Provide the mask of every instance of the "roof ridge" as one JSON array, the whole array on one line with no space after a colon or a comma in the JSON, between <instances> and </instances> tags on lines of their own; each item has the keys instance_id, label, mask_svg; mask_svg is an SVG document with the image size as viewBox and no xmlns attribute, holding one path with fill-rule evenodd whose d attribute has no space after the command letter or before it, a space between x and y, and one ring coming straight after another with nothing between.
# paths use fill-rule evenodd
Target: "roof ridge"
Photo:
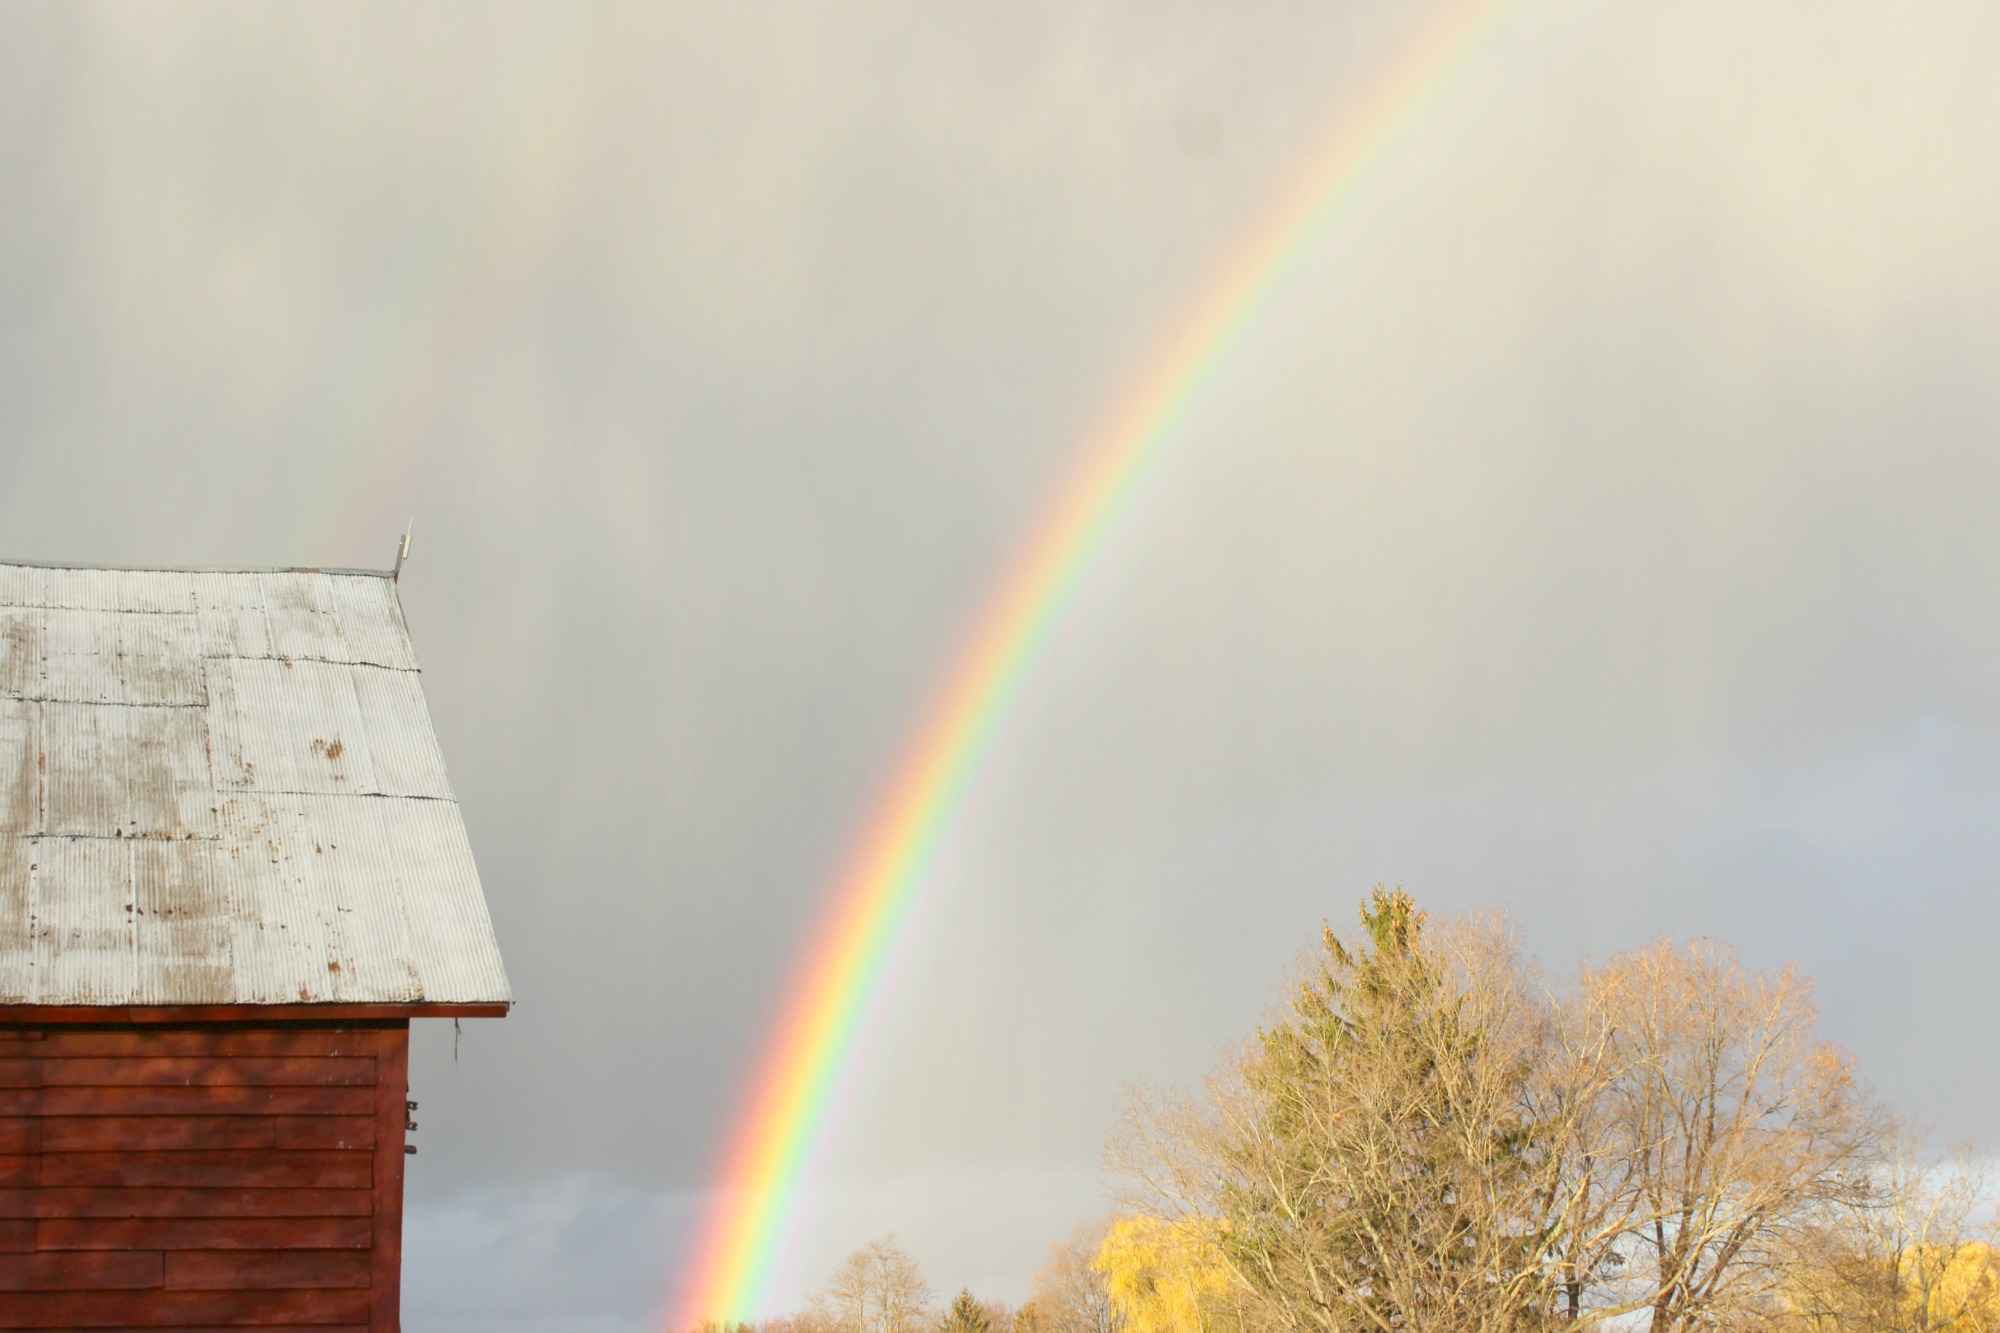
<instances>
[{"instance_id":1,"label":"roof ridge","mask_svg":"<svg viewBox=\"0 0 2000 1333\"><path fill-rule=\"evenodd\" d=\"M39 560L0 559L0 567L82 571L200 574L251 574L276 573L374 577L395 580L395 571L344 567L153 565L117 565Z\"/></svg>"}]
</instances>

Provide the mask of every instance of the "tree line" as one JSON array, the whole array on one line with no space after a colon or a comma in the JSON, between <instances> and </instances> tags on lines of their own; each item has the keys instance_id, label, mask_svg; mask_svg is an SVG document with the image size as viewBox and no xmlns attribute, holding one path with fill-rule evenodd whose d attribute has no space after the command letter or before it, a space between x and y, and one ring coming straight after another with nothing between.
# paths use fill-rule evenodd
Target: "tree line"
<instances>
[{"instance_id":1,"label":"tree line","mask_svg":"<svg viewBox=\"0 0 2000 1333\"><path fill-rule=\"evenodd\" d=\"M1939 1158L1857 1077L1851 1058L1818 1035L1810 984L1795 968L1755 971L1723 944L1657 942L1551 983L1494 917L1427 918L1405 892L1377 889L1363 905L1356 937L1326 929L1266 1022L1195 1088L1138 1089L1128 1097L1107 1154L1122 1188L1118 1211L1056 1244L1021 1308L979 1303L967 1291L937 1315L914 1261L886 1239L853 1255L808 1311L769 1333L1530 1333L1583 1328L1790 1333L2000 1333L2000 1256L1984 1169L1968 1152Z\"/></svg>"}]
</instances>

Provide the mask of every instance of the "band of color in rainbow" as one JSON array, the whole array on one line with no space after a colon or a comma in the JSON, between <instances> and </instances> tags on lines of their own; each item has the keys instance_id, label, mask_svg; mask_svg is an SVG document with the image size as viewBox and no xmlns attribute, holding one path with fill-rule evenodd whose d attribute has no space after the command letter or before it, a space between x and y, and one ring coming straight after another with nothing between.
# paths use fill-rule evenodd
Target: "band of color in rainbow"
<instances>
[{"instance_id":1,"label":"band of color in rainbow","mask_svg":"<svg viewBox=\"0 0 2000 1333\"><path fill-rule=\"evenodd\" d=\"M1339 119L1330 137L1231 252L1186 314L1084 442L1079 460L993 595L924 718L838 882L756 1074L720 1175L718 1198L691 1255L673 1328L750 1319L761 1313L766 1284L856 1040L925 881L927 869L997 728L1098 553L1203 398L1294 271L1378 163L1517 0L1478 0L1449 5Z\"/></svg>"}]
</instances>

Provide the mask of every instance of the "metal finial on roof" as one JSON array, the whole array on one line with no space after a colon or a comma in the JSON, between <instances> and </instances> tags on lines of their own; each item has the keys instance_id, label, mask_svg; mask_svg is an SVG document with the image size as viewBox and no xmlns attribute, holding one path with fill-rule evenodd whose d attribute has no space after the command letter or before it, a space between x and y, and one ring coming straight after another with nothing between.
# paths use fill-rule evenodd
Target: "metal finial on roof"
<instances>
[{"instance_id":1,"label":"metal finial on roof","mask_svg":"<svg viewBox=\"0 0 2000 1333\"><path fill-rule=\"evenodd\" d=\"M409 557L413 524L413 517L406 525L406 530L401 538L397 555L392 568L392 579L399 582L400 570L404 562Z\"/></svg>"}]
</instances>

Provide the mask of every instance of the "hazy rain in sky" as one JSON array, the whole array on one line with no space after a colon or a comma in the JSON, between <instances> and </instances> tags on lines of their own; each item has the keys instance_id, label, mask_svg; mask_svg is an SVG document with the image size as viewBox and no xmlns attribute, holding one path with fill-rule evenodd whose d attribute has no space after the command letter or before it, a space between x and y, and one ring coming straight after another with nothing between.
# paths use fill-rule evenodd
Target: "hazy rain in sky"
<instances>
[{"instance_id":1,"label":"hazy rain in sky","mask_svg":"<svg viewBox=\"0 0 2000 1333\"><path fill-rule=\"evenodd\" d=\"M401 593L519 1004L505 1021L417 1026L406 1301L411 1333L651 1330L667 1306L722 1138L827 888L940 674L1091 428L1358 95L1444 7L1407 0L1110 0L956 4L8 6L0 27L0 554L117 564L385 565L414 520ZM1552 971L1669 933L1732 940L1759 966L1795 959L1817 979L1825 1025L1879 1090L1945 1135L1994 1147L2000 1074L1984 1043L2000 849L2000 106L2000 10L1974 3L1513 0L1301 258L1078 589L952 827L800 1215L775 1301L794 1302L859 1242L894 1230L939 1287L1019 1300L1047 1245L1104 1208L1099 1153L1123 1084L1192 1079L1258 1020L1289 960L1376 883L1401 883L1435 911L1503 910Z\"/></svg>"}]
</instances>

